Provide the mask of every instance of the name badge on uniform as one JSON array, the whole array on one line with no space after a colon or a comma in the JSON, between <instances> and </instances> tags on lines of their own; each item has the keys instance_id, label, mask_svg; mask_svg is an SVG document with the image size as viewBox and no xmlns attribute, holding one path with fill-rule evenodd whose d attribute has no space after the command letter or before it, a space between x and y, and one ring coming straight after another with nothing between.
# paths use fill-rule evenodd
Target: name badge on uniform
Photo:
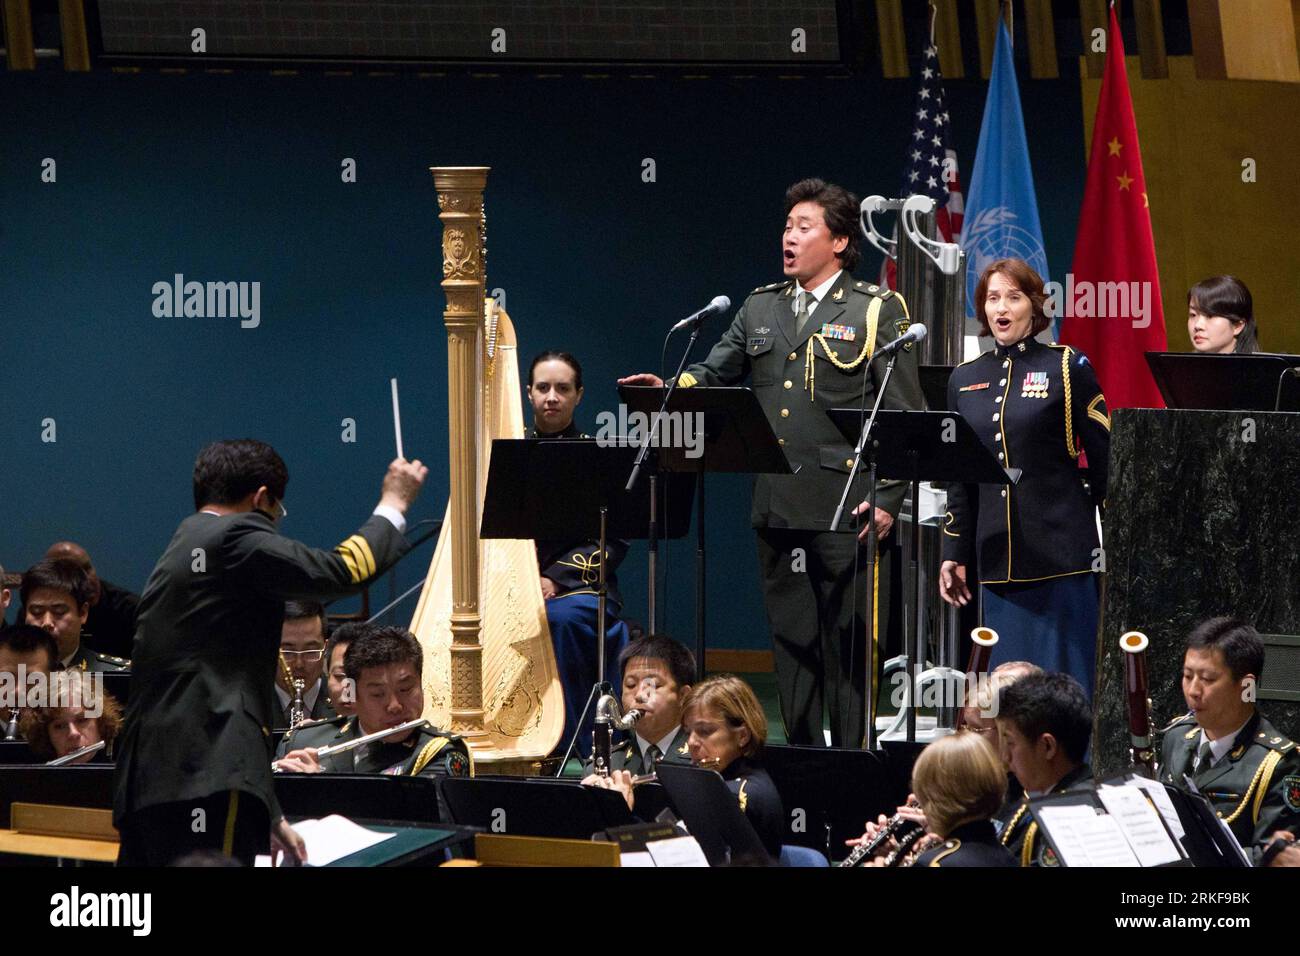
<instances>
[{"instance_id":1,"label":"name badge on uniform","mask_svg":"<svg viewBox=\"0 0 1300 956\"><path fill-rule=\"evenodd\" d=\"M850 342L856 341L856 333L851 326L828 323L822 324L821 333L826 339L835 339Z\"/></svg>"},{"instance_id":2,"label":"name badge on uniform","mask_svg":"<svg viewBox=\"0 0 1300 956\"><path fill-rule=\"evenodd\" d=\"M1047 398L1049 382L1047 372L1027 372L1022 387L1021 398Z\"/></svg>"},{"instance_id":3,"label":"name badge on uniform","mask_svg":"<svg viewBox=\"0 0 1300 956\"><path fill-rule=\"evenodd\" d=\"M961 387L960 387L958 392L968 392L978 390L987 389L991 386L989 382L983 382Z\"/></svg>"}]
</instances>

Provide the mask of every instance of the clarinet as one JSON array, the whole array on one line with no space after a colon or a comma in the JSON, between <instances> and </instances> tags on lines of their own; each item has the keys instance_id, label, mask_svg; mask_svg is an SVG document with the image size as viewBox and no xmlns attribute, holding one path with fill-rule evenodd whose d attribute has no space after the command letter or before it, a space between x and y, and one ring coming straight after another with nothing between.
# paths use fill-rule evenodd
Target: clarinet
<instances>
[{"instance_id":1,"label":"clarinet","mask_svg":"<svg viewBox=\"0 0 1300 956\"><path fill-rule=\"evenodd\" d=\"M899 865L916 843L926 836L924 829L918 826L898 839L898 847L886 857L883 866L888 869ZM911 865L907 863L902 865Z\"/></svg>"},{"instance_id":2,"label":"clarinet","mask_svg":"<svg viewBox=\"0 0 1300 956\"><path fill-rule=\"evenodd\" d=\"M890 838L902 833L899 839L902 847L902 841L912 834L909 827L915 830L919 836L923 829L912 820L905 817L899 812L889 819L875 837L854 849L850 855L837 865L841 868L852 868L864 865Z\"/></svg>"}]
</instances>

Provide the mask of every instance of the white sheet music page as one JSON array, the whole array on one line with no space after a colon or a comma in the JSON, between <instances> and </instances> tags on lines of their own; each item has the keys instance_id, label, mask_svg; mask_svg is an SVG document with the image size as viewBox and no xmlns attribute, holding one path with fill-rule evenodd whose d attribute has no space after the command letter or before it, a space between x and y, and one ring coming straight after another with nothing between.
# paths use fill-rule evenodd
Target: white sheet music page
<instances>
[{"instance_id":1,"label":"white sheet music page","mask_svg":"<svg viewBox=\"0 0 1300 956\"><path fill-rule=\"evenodd\" d=\"M663 840L647 842L646 848L657 867L708 867L709 863L696 839L690 835Z\"/></svg>"},{"instance_id":2,"label":"white sheet music page","mask_svg":"<svg viewBox=\"0 0 1300 956\"><path fill-rule=\"evenodd\" d=\"M394 833L378 833L365 828L336 813L323 818L305 820L295 823L293 827L305 842L308 851L307 866L324 866L349 855L392 838Z\"/></svg>"},{"instance_id":3,"label":"white sheet music page","mask_svg":"<svg viewBox=\"0 0 1300 956\"><path fill-rule=\"evenodd\" d=\"M1177 862L1183 857L1167 832L1159 814L1148 800L1142 788L1135 786L1099 787L1098 796L1111 817L1116 822L1143 867L1150 867Z\"/></svg>"}]
</instances>

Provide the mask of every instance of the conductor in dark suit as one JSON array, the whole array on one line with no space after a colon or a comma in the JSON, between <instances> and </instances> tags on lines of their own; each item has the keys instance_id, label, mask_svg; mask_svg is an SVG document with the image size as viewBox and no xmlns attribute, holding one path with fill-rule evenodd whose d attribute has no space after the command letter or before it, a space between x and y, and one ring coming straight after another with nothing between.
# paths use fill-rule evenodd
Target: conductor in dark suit
<instances>
[{"instance_id":1,"label":"conductor in dark suit","mask_svg":"<svg viewBox=\"0 0 1300 956\"><path fill-rule=\"evenodd\" d=\"M120 865L162 865L195 850L216 850L248 864L271 843L302 858L306 848L280 813L272 785L270 731L276 712L273 693L285 600L328 600L353 592L386 570L410 547L403 537L405 513L418 494L428 470L420 463L396 459L389 465L378 506L363 526L330 551L312 548L278 534L288 476L284 462L268 444L249 439L216 442L202 449L195 464L193 484L196 512L182 521L146 584L139 611L133 686L115 769L114 822L121 835Z\"/></svg>"},{"instance_id":2,"label":"conductor in dark suit","mask_svg":"<svg viewBox=\"0 0 1300 956\"><path fill-rule=\"evenodd\" d=\"M814 178L792 184L785 196L786 216L782 242L784 280L754 289L705 360L684 370L678 386L737 386L748 380L794 473L756 476L750 521L757 532L760 571L773 644L782 718L789 743L823 745L824 710L829 712L832 745L862 746L866 648L875 644L888 619L889 567L881 562L875 621L864 621L866 589L876 586L865 573L866 518L855 539L847 514L836 534L829 528L855 452L826 413L838 407L871 408L887 364L872 361L875 352L904 333L911 323L902 296L851 276L861 256L858 199L843 188ZM909 344L899 355L882 408L923 409L916 352ZM886 541L906 491L900 482L880 482L874 519L880 541ZM859 517L867 510L865 481L858 479L848 504ZM662 385L658 376L644 373L620 379L619 385Z\"/></svg>"}]
</instances>

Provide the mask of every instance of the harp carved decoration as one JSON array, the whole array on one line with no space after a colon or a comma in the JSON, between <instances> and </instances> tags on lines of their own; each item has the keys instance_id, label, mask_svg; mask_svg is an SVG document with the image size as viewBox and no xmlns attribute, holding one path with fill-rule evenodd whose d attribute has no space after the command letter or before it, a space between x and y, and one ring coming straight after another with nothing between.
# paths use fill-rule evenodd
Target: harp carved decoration
<instances>
[{"instance_id":1,"label":"harp carved decoration","mask_svg":"<svg viewBox=\"0 0 1300 956\"><path fill-rule=\"evenodd\" d=\"M525 433L516 340L510 317L485 295L486 242L483 197L488 169L484 167L433 167L442 224L444 323L447 331L450 491L446 520L411 625L425 651L426 718L467 738L477 761L493 762L493 772L535 771L560 739L564 719L562 693L545 613L534 546L531 540L479 540L478 531L493 438L523 438Z\"/></svg>"}]
</instances>

